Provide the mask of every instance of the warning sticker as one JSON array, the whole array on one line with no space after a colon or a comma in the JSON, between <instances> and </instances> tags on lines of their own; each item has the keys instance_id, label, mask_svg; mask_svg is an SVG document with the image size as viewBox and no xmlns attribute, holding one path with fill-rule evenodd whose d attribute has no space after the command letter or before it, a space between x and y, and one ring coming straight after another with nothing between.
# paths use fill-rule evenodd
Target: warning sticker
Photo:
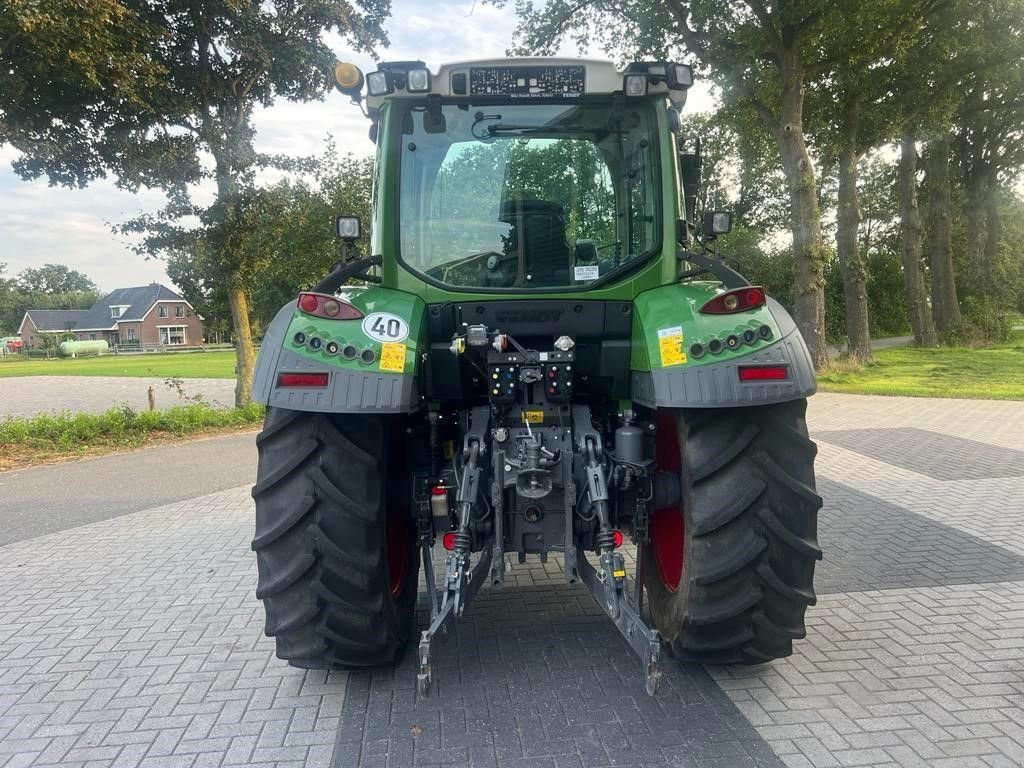
<instances>
[{"instance_id":1,"label":"warning sticker","mask_svg":"<svg viewBox=\"0 0 1024 768\"><path fill-rule=\"evenodd\" d=\"M681 326L658 329L660 361L662 367L683 364L687 362L687 357L683 350L683 332Z\"/></svg>"},{"instance_id":2,"label":"warning sticker","mask_svg":"<svg viewBox=\"0 0 1024 768\"><path fill-rule=\"evenodd\" d=\"M379 365L381 371L399 372L400 373L404 371L405 361L406 345L401 343L382 343Z\"/></svg>"},{"instance_id":3,"label":"warning sticker","mask_svg":"<svg viewBox=\"0 0 1024 768\"><path fill-rule=\"evenodd\" d=\"M539 424L544 423L544 413L541 409L537 411L522 411L522 418L524 423Z\"/></svg>"}]
</instances>

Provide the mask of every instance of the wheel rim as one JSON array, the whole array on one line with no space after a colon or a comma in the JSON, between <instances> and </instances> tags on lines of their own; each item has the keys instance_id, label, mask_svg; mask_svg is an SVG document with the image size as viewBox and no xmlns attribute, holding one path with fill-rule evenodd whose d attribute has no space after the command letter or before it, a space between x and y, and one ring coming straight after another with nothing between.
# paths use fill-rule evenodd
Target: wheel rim
<instances>
[{"instance_id":1,"label":"wheel rim","mask_svg":"<svg viewBox=\"0 0 1024 768\"><path fill-rule=\"evenodd\" d=\"M389 588L392 595L397 596L402 592L405 583L408 566L410 543L409 536L408 519L400 510L389 506L387 515L386 534L386 550Z\"/></svg>"},{"instance_id":2,"label":"wheel rim","mask_svg":"<svg viewBox=\"0 0 1024 768\"><path fill-rule=\"evenodd\" d=\"M685 527L681 505L657 508L651 513L650 526L651 544L659 577L665 588L671 592L677 592L681 581L684 558ZM659 471L672 472L681 477L681 465L676 417L674 410L658 409L656 416L656 466Z\"/></svg>"}]
</instances>

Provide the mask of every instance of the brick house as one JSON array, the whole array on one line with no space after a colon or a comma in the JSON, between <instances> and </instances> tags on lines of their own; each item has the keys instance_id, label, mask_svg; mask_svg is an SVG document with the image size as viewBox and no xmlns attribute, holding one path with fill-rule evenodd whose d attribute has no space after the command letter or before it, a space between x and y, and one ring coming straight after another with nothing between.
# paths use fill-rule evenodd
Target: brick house
<instances>
[{"instance_id":1,"label":"brick house","mask_svg":"<svg viewBox=\"0 0 1024 768\"><path fill-rule=\"evenodd\" d=\"M203 343L204 333L201 318L184 298L167 287L155 283L147 286L118 289L108 294L88 310L28 310L23 318L18 334L28 348L37 348L42 345L44 335L73 333L79 340L105 340L112 346L117 344L130 346L195 347Z\"/></svg>"}]
</instances>

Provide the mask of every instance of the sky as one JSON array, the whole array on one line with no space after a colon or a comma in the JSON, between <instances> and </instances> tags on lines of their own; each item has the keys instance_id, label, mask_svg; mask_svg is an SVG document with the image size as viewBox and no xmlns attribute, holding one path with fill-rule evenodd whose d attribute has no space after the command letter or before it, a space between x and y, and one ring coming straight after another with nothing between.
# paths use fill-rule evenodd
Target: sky
<instances>
[{"instance_id":1,"label":"sky","mask_svg":"<svg viewBox=\"0 0 1024 768\"><path fill-rule=\"evenodd\" d=\"M131 250L127 239L111 232L111 225L160 208L166 200L159 190L143 190L137 195L118 189L111 179L97 182L82 190L49 187L46 181L23 182L10 168L17 151L0 146L0 263L6 262L8 278L27 267L59 262L86 274L104 291L158 281L171 286L160 259L147 259ZM434 72L441 63L480 58L500 58L510 45L516 21L511 2L503 9L470 0L435 2L428 0L393 0L391 17L386 25L391 45L379 53L384 60L422 59ZM260 110L254 115L256 151L304 156L320 153L330 133L341 151L365 156L375 149L367 136L369 124L357 107L335 90L323 102L293 103L281 100L269 109ZM353 61L365 72L375 69L369 56L353 56L340 36L328 39L339 59ZM707 109L711 102L708 88L698 83L691 92L687 109ZM200 190L197 200L212 200L209 188ZM597 49L581 52L587 57L606 58ZM561 54L582 55L568 45Z\"/></svg>"}]
</instances>

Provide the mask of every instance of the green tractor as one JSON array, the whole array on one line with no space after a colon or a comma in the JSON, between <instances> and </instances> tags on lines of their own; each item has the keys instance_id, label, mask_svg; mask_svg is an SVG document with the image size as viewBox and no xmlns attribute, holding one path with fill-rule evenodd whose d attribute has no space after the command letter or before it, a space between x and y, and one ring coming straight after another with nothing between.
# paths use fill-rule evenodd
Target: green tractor
<instances>
[{"instance_id":1,"label":"green tractor","mask_svg":"<svg viewBox=\"0 0 1024 768\"><path fill-rule=\"evenodd\" d=\"M755 664L786 656L805 633L804 610L815 601L812 572L821 554L816 538L815 445L808 438L804 410L816 383L806 345L786 310L715 257L709 245L730 227L729 214L711 211L693 224L700 169L700 144L681 136L679 113L693 79L689 65L638 61L619 71L609 62L565 59L507 59L449 64L432 73L422 62L389 62L365 76L349 63L336 67L339 89L365 108L377 147L370 256L352 252L362 222L339 216L342 258L331 274L281 309L265 335L254 378L254 398L267 405L255 489L258 590L279 657L300 668L357 668L395 664L412 636L422 566L431 621L418 637L419 691L430 691L432 644L469 606L481 585L501 589L510 557L560 557L567 585L585 585L640 657L648 693L657 691L663 643L677 659L716 664ZM436 545L443 547L443 573L431 556Z\"/></svg>"}]
</instances>

